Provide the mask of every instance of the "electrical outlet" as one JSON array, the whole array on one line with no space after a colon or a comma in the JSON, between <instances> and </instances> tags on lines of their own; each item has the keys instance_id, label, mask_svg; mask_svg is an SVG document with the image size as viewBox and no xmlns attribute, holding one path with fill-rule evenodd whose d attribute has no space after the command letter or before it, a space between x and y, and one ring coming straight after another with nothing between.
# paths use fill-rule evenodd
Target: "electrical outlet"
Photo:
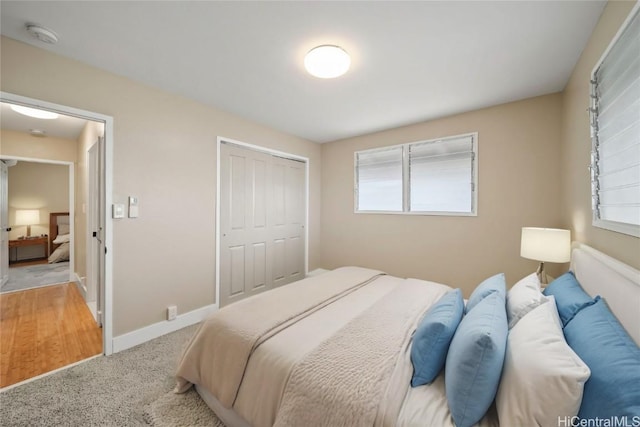
<instances>
[{"instance_id":1,"label":"electrical outlet","mask_svg":"<svg viewBox=\"0 0 640 427\"><path fill-rule=\"evenodd\" d=\"M175 320L177 316L177 306L173 305L167 307L167 320L172 321L170 320Z\"/></svg>"}]
</instances>

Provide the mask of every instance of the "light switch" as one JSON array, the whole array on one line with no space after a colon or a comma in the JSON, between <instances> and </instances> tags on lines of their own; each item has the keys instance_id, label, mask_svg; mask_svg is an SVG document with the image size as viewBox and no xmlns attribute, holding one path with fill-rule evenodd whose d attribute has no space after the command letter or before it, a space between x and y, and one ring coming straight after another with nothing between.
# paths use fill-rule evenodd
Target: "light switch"
<instances>
[{"instance_id":1,"label":"light switch","mask_svg":"<svg viewBox=\"0 0 640 427\"><path fill-rule=\"evenodd\" d=\"M138 198L133 196L129 196L128 200L129 202L129 215L128 213L129 218L136 218L139 216L138 203Z\"/></svg>"},{"instance_id":2,"label":"light switch","mask_svg":"<svg viewBox=\"0 0 640 427\"><path fill-rule=\"evenodd\" d=\"M125 217L125 208L124 204L113 204L112 207L112 217L115 219L120 219Z\"/></svg>"}]
</instances>

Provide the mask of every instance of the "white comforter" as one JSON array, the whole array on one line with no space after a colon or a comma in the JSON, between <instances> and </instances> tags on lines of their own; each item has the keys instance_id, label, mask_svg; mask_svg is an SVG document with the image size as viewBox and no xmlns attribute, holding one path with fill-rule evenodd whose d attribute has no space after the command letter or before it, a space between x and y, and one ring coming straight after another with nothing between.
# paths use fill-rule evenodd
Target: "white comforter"
<instances>
[{"instance_id":1,"label":"white comforter","mask_svg":"<svg viewBox=\"0 0 640 427\"><path fill-rule=\"evenodd\" d=\"M442 375L432 385L412 389L409 385L412 369L409 354L411 336L423 313L450 288L443 285L411 279L403 279L382 275L379 271L349 267L304 280L233 305L218 312L203 324L185 353L178 369L178 391L184 391L194 382L254 427L312 425L336 426L341 425L384 426L453 425L446 402ZM488 418L481 425L494 425ZM260 320L265 310L267 321Z\"/></svg>"}]
</instances>

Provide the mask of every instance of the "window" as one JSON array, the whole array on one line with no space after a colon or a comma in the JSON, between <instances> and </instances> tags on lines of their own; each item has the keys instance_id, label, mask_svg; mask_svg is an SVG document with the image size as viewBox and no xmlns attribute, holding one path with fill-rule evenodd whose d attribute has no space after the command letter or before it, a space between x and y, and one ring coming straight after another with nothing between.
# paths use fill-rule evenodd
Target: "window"
<instances>
[{"instance_id":1,"label":"window","mask_svg":"<svg viewBox=\"0 0 640 427\"><path fill-rule=\"evenodd\" d=\"M356 212L400 213L446 215L476 215L477 193L476 189L477 173L477 135L476 133L355 152L355 194Z\"/></svg>"},{"instance_id":2,"label":"window","mask_svg":"<svg viewBox=\"0 0 640 427\"><path fill-rule=\"evenodd\" d=\"M403 210L403 148L399 146L377 150L370 150L356 154L358 167L359 210L368 211L384 211L397 212Z\"/></svg>"},{"instance_id":3,"label":"window","mask_svg":"<svg viewBox=\"0 0 640 427\"><path fill-rule=\"evenodd\" d=\"M636 6L635 11L627 21L594 69L591 81L591 126L592 144L591 169L593 225L635 236L640 236L640 54L640 15Z\"/></svg>"}]
</instances>

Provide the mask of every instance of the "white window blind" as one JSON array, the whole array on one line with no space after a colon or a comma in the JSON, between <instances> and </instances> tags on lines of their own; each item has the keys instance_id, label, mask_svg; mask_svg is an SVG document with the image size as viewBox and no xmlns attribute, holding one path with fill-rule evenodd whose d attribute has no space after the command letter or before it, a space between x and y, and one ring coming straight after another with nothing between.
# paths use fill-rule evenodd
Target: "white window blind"
<instances>
[{"instance_id":1,"label":"white window blind","mask_svg":"<svg viewBox=\"0 0 640 427\"><path fill-rule=\"evenodd\" d=\"M358 184L358 210L367 211L380 211L401 212L403 208L403 155L402 146L356 153Z\"/></svg>"},{"instance_id":2,"label":"white window blind","mask_svg":"<svg viewBox=\"0 0 640 427\"><path fill-rule=\"evenodd\" d=\"M640 15L636 6L634 16L628 21L596 67L592 76L591 99L592 157L591 161L592 201L594 225L634 235L640 236Z\"/></svg>"},{"instance_id":3,"label":"white window blind","mask_svg":"<svg viewBox=\"0 0 640 427\"><path fill-rule=\"evenodd\" d=\"M477 198L475 183L477 172L476 148L477 134L468 134L435 140L425 141L357 152L355 154L355 176L356 212L410 213L448 215L476 215L475 203Z\"/></svg>"},{"instance_id":4,"label":"white window blind","mask_svg":"<svg viewBox=\"0 0 640 427\"><path fill-rule=\"evenodd\" d=\"M473 141L471 136L458 138L440 141L411 144L409 148L410 190L410 211L457 212L472 212L473 163Z\"/></svg>"}]
</instances>

